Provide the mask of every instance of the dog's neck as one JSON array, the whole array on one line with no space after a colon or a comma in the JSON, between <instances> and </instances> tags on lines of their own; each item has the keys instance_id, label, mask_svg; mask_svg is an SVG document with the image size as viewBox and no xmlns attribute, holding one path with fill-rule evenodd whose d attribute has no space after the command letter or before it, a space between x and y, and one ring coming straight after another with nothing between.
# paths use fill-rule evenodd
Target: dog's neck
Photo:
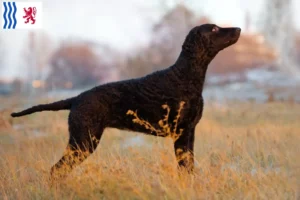
<instances>
[{"instance_id":1,"label":"dog's neck","mask_svg":"<svg viewBox=\"0 0 300 200\"><path fill-rule=\"evenodd\" d=\"M212 54L205 51L200 51L196 53L187 52L183 48L177 60L173 66L172 67L175 71L177 75L181 79L189 80L187 81L191 84L194 84L197 89L198 90L202 91L205 80L206 73L208 66L213 59L217 54L218 53Z\"/></svg>"}]
</instances>

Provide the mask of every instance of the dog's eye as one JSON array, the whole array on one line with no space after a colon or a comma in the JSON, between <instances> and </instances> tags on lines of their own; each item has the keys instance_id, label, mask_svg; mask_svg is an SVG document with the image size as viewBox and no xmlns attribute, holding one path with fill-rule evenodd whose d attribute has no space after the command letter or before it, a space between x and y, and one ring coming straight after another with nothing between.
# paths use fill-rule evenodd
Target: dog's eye
<instances>
[{"instance_id":1,"label":"dog's eye","mask_svg":"<svg viewBox=\"0 0 300 200\"><path fill-rule=\"evenodd\" d=\"M212 32L218 32L219 30L219 28L215 26L215 27L212 28Z\"/></svg>"}]
</instances>

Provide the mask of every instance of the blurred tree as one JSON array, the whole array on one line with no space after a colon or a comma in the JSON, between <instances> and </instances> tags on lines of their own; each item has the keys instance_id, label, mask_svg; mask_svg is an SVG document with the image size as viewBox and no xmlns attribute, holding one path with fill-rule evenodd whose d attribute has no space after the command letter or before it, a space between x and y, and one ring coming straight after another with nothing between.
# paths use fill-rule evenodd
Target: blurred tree
<instances>
[{"instance_id":1,"label":"blurred tree","mask_svg":"<svg viewBox=\"0 0 300 200\"><path fill-rule=\"evenodd\" d=\"M251 21L251 17L249 11L247 11L249 10L245 11L245 32L249 32L250 31Z\"/></svg>"},{"instance_id":2,"label":"blurred tree","mask_svg":"<svg viewBox=\"0 0 300 200\"><path fill-rule=\"evenodd\" d=\"M174 8L165 14L160 22L153 27L153 35L154 35L151 49L156 49L157 54L156 56L162 55L163 52L164 57L162 62L168 65L172 64L176 58L179 54L181 50L181 46L184 40L186 35L193 26L196 25L196 18L193 12L189 9L182 3L180 3Z\"/></svg>"},{"instance_id":3,"label":"blurred tree","mask_svg":"<svg viewBox=\"0 0 300 200\"><path fill-rule=\"evenodd\" d=\"M3 37L0 33L0 71L1 73L4 68L5 51L5 46L3 38Z\"/></svg>"},{"instance_id":4,"label":"blurred tree","mask_svg":"<svg viewBox=\"0 0 300 200\"><path fill-rule=\"evenodd\" d=\"M265 36L267 43L272 47L276 49L278 56L278 58L275 64L280 70L291 73L291 74L299 76L300 70L297 66L295 62L295 30L293 18L292 0L266 0L265 5L263 12L264 17L261 24L262 25L261 29Z\"/></svg>"},{"instance_id":5,"label":"blurred tree","mask_svg":"<svg viewBox=\"0 0 300 200\"><path fill-rule=\"evenodd\" d=\"M65 42L52 56L50 62L51 67L51 71L47 79L47 85L51 85L51 87L66 88L75 88L86 87L92 85L97 84L105 74L99 70L99 66L105 67L100 61L97 56L89 45L85 43L79 43Z\"/></svg>"},{"instance_id":6,"label":"blurred tree","mask_svg":"<svg viewBox=\"0 0 300 200\"><path fill-rule=\"evenodd\" d=\"M167 12L161 19L157 24L155 24L152 30L152 38L148 47L139 50L136 55L128 59L127 63L122 73L125 78L142 76L153 71L168 67L173 64L181 51L181 47L187 33L193 26L197 24L196 18L193 12L186 7L183 3L179 3L172 9Z\"/></svg>"},{"instance_id":7,"label":"blurred tree","mask_svg":"<svg viewBox=\"0 0 300 200\"><path fill-rule=\"evenodd\" d=\"M27 84L23 88L23 92L30 93L35 93L37 88L44 88L44 82L46 78L49 69L48 67L48 63L51 53L53 49L53 44L49 36L44 33L29 32L28 37L28 41L25 45L24 49L25 65L26 79Z\"/></svg>"}]
</instances>

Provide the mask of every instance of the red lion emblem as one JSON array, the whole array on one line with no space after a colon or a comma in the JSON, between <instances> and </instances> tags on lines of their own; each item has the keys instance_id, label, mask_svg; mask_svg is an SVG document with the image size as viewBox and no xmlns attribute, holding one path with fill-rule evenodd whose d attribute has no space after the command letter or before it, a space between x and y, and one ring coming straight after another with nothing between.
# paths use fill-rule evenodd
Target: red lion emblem
<instances>
[{"instance_id":1,"label":"red lion emblem","mask_svg":"<svg viewBox=\"0 0 300 200\"><path fill-rule=\"evenodd\" d=\"M30 20L33 22L30 24L35 24L35 21L37 20L34 19L36 15L36 7L28 7L28 11L26 8L24 8L25 16L22 17L27 19L26 20L25 22L26 24L29 23L29 19Z\"/></svg>"}]
</instances>

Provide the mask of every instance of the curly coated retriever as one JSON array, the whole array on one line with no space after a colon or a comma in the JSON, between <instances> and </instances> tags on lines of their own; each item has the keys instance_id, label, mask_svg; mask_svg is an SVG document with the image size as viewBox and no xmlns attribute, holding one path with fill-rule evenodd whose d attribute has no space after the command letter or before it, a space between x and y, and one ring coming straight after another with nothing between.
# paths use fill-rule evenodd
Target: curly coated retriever
<instances>
[{"instance_id":1,"label":"curly coated retriever","mask_svg":"<svg viewBox=\"0 0 300 200\"><path fill-rule=\"evenodd\" d=\"M75 97L48 104L38 105L20 112L11 114L12 117L18 117L36 112L47 111L70 110L68 121L70 134L68 147L66 151L60 160L52 167L51 172L52 176L57 173L61 176L66 176L73 168L81 163L95 150L98 145L104 129L108 127L145 133L145 134L164 137L170 135L174 136L174 148L179 167L185 169L189 172L193 172L194 162L194 154L193 156L195 127L201 118L204 104L202 93L206 72L209 64L216 55L222 50L237 42L240 35L241 29L236 27L222 28L214 24L204 24L195 27L189 32L182 46L182 50L176 62L171 66L163 70L157 71L140 78L126 80L104 84L91 89L82 93Z\"/></svg>"}]
</instances>

